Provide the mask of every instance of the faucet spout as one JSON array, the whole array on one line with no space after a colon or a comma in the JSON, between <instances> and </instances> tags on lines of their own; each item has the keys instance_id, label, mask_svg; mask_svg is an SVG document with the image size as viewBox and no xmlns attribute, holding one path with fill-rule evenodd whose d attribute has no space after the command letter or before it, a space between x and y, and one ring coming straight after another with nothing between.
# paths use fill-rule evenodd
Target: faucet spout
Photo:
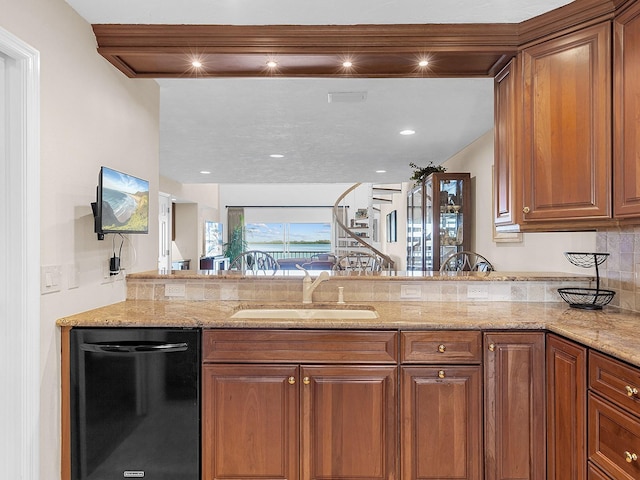
<instances>
[{"instance_id":1,"label":"faucet spout","mask_svg":"<svg viewBox=\"0 0 640 480\"><path fill-rule=\"evenodd\" d=\"M321 272L317 278L312 283L311 277L306 269L305 269L299 265L296 265L296 269L297 268L305 273L305 277L303 279L303 297L302 304L308 304L312 303L312 298L313 292L319 285L321 283L329 279L329 274L325 271Z\"/></svg>"}]
</instances>

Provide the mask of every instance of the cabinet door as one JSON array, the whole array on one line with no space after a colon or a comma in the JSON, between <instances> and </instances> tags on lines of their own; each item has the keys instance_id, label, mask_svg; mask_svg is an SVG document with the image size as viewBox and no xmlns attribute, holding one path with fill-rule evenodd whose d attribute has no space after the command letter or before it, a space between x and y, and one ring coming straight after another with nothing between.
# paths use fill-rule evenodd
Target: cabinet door
<instances>
[{"instance_id":1,"label":"cabinet door","mask_svg":"<svg viewBox=\"0 0 640 480\"><path fill-rule=\"evenodd\" d=\"M485 333L485 480L544 480L546 476L545 407L545 374L544 333L532 332L510 334L506 333Z\"/></svg>"},{"instance_id":2,"label":"cabinet door","mask_svg":"<svg viewBox=\"0 0 640 480\"><path fill-rule=\"evenodd\" d=\"M517 147L520 143L517 125L518 103L517 99L520 98L517 79L518 58L513 58L505 68L496 76L494 86L494 114L495 118L494 139L494 224L499 227L513 225L518 223L519 216L515 209L518 208L517 197L517 187L515 170L519 160Z\"/></svg>"},{"instance_id":3,"label":"cabinet door","mask_svg":"<svg viewBox=\"0 0 640 480\"><path fill-rule=\"evenodd\" d=\"M202 382L202 480L243 479L297 480L299 469L299 402L298 367L285 365L274 366L264 365L203 365Z\"/></svg>"},{"instance_id":4,"label":"cabinet door","mask_svg":"<svg viewBox=\"0 0 640 480\"><path fill-rule=\"evenodd\" d=\"M433 367L403 367L401 375L401 459L403 480L435 479L481 480L483 476L482 471L482 435L481 420L482 416L481 366L435 366Z\"/></svg>"},{"instance_id":5,"label":"cabinet door","mask_svg":"<svg viewBox=\"0 0 640 480\"><path fill-rule=\"evenodd\" d=\"M587 352L585 347L551 334L547 336L546 352L547 366L547 480L585 480L587 459L586 449L587 431L586 423L587 419L586 407L587 391Z\"/></svg>"},{"instance_id":6,"label":"cabinet door","mask_svg":"<svg viewBox=\"0 0 640 480\"><path fill-rule=\"evenodd\" d=\"M301 437L302 463L301 480L317 480L330 478L380 480L395 479L397 475L397 407L396 402L397 366L303 366L301 372L303 383L301 387L301 415L302 420Z\"/></svg>"},{"instance_id":7,"label":"cabinet door","mask_svg":"<svg viewBox=\"0 0 640 480\"><path fill-rule=\"evenodd\" d=\"M612 180L611 139L611 60L610 46L611 26L608 22L558 37L523 50L523 209L525 222L558 220L605 219L611 216L611 184Z\"/></svg>"},{"instance_id":8,"label":"cabinet door","mask_svg":"<svg viewBox=\"0 0 640 480\"><path fill-rule=\"evenodd\" d=\"M615 35L614 58L614 216L619 218L640 217L640 138L639 132L640 104L638 100L640 93L640 3L635 2L614 21Z\"/></svg>"}]
</instances>

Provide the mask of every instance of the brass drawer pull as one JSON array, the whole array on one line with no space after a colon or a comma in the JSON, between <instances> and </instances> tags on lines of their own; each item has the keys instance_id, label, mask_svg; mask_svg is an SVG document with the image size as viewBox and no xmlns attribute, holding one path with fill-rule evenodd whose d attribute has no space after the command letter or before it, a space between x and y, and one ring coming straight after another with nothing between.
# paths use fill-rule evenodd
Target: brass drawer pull
<instances>
[{"instance_id":1,"label":"brass drawer pull","mask_svg":"<svg viewBox=\"0 0 640 480\"><path fill-rule=\"evenodd\" d=\"M625 388L627 396L632 397L638 395L638 392L639 394L638 388L632 387L628 385L624 387Z\"/></svg>"},{"instance_id":2,"label":"brass drawer pull","mask_svg":"<svg viewBox=\"0 0 640 480\"><path fill-rule=\"evenodd\" d=\"M438 347L438 352L443 353L445 353L446 349L446 346L444 344L440 344Z\"/></svg>"},{"instance_id":3,"label":"brass drawer pull","mask_svg":"<svg viewBox=\"0 0 640 480\"><path fill-rule=\"evenodd\" d=\"M530 213L530 208L528 207L524 207L523 209L523 213L526 214Z\"/></svg>"},{"instance_id":4,"label":"brass drawer pull","mask_svg":"<svg viewBox=\"0 0 640 480\"><path fill-rule=\"evenodd\" d=\"M438 373L438 377L442 379L446 377L445 372L444 370L439 370Z\"/></svg>"},{"instance_id":5,"label":"brass drawer pull","mask_svg":"<svg viewBox=\"0 0 640 480\"><path fill-rule=\"evenodd\" d=\"M294 385L296 382L296 380L294 376L290 376L288 379L288 383L291 385Z\"/></svg>"},{"instance_id":6,"label":"brass drawer pull","mask_svg":"<svg viewBox=\"0 0 640 480\"><path fill-rule=\"evenodd\" d=\"M631 463L637 461L638 459L638 457L636 453L632 453L628 451L625 451L624 453L625 459L627 463Z\"/></svg>"},{"instance_id":7,"label":"brass drawer pull","mask_svg":"<svg viewBox=\"0 0 640 480\"><path fill-rule=\"evenodd\" d=\"M494 352L496 348L495 344L493 343L491 343L488 347L489 351Z\"/></svg>"},{"instance_id":8,"label":"brass drawer pull","mask_svg":"<svg viewBox=\"0 0 640 480\"><path fill-rule=\"evenodd\" d=\"M308 385L310 384L310 378L307 376L306 375L303 379L303 384Z\"/></svg>"}]
</instances>

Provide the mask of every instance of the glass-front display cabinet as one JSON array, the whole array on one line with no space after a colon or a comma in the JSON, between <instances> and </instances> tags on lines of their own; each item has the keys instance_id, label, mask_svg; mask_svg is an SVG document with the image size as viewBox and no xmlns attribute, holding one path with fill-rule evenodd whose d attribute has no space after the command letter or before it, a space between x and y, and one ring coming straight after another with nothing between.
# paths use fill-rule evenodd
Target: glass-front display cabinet
<instances>
[{"instance_id":1,"label":"glass-front display cabinet","mask_svg":"<svg viewBox=\"0 0 640 480\"><path fill-rule=\"evenodd\" d=\"M457 252L470 249L472 200L470 193L470 173L433 173L409 191L407 201L407 270L438 271L443 262L451 255Z\"/></svg>"}]
</instances>

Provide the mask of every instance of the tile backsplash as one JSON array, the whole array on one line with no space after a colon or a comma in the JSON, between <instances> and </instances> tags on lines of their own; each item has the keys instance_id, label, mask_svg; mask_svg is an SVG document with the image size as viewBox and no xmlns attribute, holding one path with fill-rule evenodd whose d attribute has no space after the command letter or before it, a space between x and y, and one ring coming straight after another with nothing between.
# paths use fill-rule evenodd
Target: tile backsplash
<instances>
[{"instance_id":1,"label":"tile backsplash","mask_svg":"<svg viewBox=\"0 0 640 480\"><path fill-rule=\"evenodd\" d=\"M563 302L557 292L558 287L592 287L590 279L568 281L564 279L557 279L510 281L467 281L427 280L423 281L412 279L405 282L398 279L371 279L363 278L343 280L337 277L319 285L313 296L315 302L336 302L338 298L338 287L343 287L345 301L350 302L410 302L414 301L475 302ZM302 295L302 279L290 278L286 279L259 277L255 279L218 279L210 277L185 279L173 278L140 279L127 277L127 299L132 300L172 300L217 301L221 300L277 302L300 302ZM167 285L184 284L184 295L174 296L168 292ZM403 287L410 286L413 294L410 298L403 294Z\"/></svg>"},{"instance_id":2,"label":"tile backsplash","mask_svg":"<svg viewBox=\"0 0 640 480\"><path fill-rule=\"evenodd\" d=\"M640 227L627 227L621 229L609 230L598 232L596 239L596 247L599 252L606 252L610 254L607 260L600 267L601 287L615 291L616 295L610 304L629 310L640 312Z\"/></svg>"}]
</instances>

